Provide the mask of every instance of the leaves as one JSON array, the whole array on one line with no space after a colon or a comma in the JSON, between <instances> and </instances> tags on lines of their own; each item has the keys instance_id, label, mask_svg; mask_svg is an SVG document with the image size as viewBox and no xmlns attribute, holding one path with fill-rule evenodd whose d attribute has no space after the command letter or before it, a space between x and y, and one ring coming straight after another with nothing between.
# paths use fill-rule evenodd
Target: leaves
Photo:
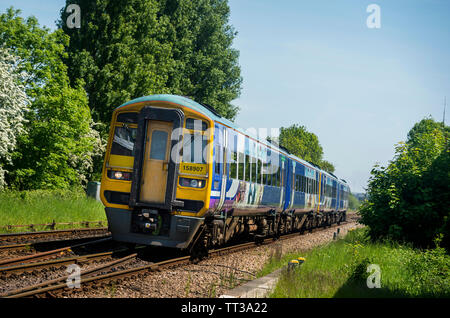
<instances>
[{"instance_id":1,"label":"leaves","mask_svg":"<svg viewBox=\"0 0 450 318\"><path fill-rule=\"evenodd\" d=\"M66 56L65 49L69 39L60 29L53 32L39 26L36 19L32 17L25 20L18 16L19 12L9 8L6 13L0 15L0 43L8 48L18 56L17 65L17 71L26 71L29 75L25 81L25 92L31 102L30 107L31 111L26 114L27 124L26 129L16 134L17 142L16 150L11 154L11 163L6 167L10 172L7 177L8 183L13 187L20 189L55 188L65 188L85 182L92 171L92 152L96 143L95 134L91 128L91 117L86 94L82 87L83 82L79 81L70 87L66 67L62 59Z\"/></svg>"},{"instance_id":2,"label":"leaves","mask_svg":"<svg viewBox=\"0 0 450 318\"><path fill-rule=\"evenodd\" d=\"M281 127L279 138L279 144L290 152L296 156L319 166L325 170L333 173L335 169L332 163L322 159L323 155L323 149L319 142L318 137L313 133L307 131L305 126L295 124L287 128Z\"/></svg>"},{"instance_id":3,"label":"leaves","mask_svg":"<svg viewBox=\"0 0 450 318\"><path fill-rule=\"evenodd\" d=\"M229 12L227 1L219 0L169 0L161 1L151 0L115 1L67 0L66 5L77 3L81 9L81 29L68 29L64 23L68 14L62 11L60 25L66 34L70 36L69 55L67 61L71 81L82 78L89 97L89 103L94 120L109 124L112 112L119 105L131 99L151 94L168 93L189 96L201 102L210 104L215 107L222 116L233 120L239 109L231 105L231 101L239 96L242 82L238 60L238 52L231 47L235 32L228 24Z\"/></svg>"},{"instance_id":4,"label":"leaves","mask_svg":"<svg viewBox=\"0 0 450 318\"><path fill-rule=\"evenodd\" d=\"M371 173L367 192L369 198L360 209L363 224L369 225L372 237L379 238L389 238L400 241L407 241L422 247L431 246L434 238L441 233L445 234L443 244L450 247L448 226L450 182L450 159L448 139L448 128L427 117L414 126L408 134L407 142L396 144L394 159L385 167L375 166Z\"/></svg>"},{"instance_id":5,"label":"leaves","mask_svg":"<svg viewBox=\"0 0 450 318\"><path fill-rule=\"evenodd\" d=\"M18 58L10 53L10 50L0 47L0 191L5 185L5 176L6 170L3 168L4 164L11 163L11 153L16 147L17 140L16 136L24 132L24 124L26 123L25 114L28 110L29 104L29 99L25 92L25 87L19 83L27 78L27 74L19 71L17 66Z\"/></svg>"}]
</instances>

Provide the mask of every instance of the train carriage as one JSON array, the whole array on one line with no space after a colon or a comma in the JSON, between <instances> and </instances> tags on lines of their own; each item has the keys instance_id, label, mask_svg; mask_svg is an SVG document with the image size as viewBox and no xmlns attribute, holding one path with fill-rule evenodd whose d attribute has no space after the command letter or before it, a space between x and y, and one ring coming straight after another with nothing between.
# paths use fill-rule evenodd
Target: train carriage
<instances>
[{"instance_id":1,"label":"train carriage","mask_svg":"<svg viewBox=\"0 0 450 318\"><path fill-rule=\"evenodd\" d=\"M199 247L206 248L249 237L259 238L278 235L296 230L300 231L345 220L349 189L346 182L295 156L265 140L255 137L217 114L213 108L184 97L173 95L153 95L135 99L120 106L114 111L103 169L101 187L101 198L104 203L110 230L115 240L132 243L172 247L181 249Z\"/></svg>"}]
</instances>

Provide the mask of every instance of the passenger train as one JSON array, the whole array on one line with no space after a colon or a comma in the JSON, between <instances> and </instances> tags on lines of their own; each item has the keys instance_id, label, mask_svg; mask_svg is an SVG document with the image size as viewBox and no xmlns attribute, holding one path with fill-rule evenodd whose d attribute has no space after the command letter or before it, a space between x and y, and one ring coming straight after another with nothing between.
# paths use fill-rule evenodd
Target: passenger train
<instances>
[{"instance_id":1,"label":"passenger train","mask_svg":"<svg viewBox=\"0 0 450 318\"><path fill-rule=\"evenodd\" d=\"M115 109L113 113L107 148L103 168L100 195L104 204L110 230L114 240L136 244L163 246L193 251L197 249L206 249L249 238L256 240L295 231L302 231L345 221L348 204L349 187L345 181L289 153L264 139L253 136L218 114L211 106L199 103L185 97L173 95L152 95L132 100Z\"/></svg>"}]
</instances>

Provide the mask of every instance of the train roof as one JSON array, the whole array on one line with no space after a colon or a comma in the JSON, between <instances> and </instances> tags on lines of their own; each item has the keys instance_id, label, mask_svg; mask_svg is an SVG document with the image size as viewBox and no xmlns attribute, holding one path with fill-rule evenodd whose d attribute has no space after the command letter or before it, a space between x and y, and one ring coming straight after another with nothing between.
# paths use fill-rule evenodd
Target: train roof
<instances>
[{"instance_id":1,"label":"train roof","mask_svg":"<svg viewBox=\"0 0 450 318\"><path fill-rule=\"evenodd\" d=\"M145 96L131 100L121 105L114 110L116 110L129 105L142 102L161 101L169 102L187 107L204 115L216 122L220 123L254 139L263 144L281 153L286 156L314 169L319 170L330 178L334 179L339 182L342 182L335 175L328 172L286 151L266 140L261 139L245 130L229 120L220 116L214 111L205 105L203 105L189 98L183 96L167 94L159 94L155 95Z\"/></svg>"}]
</instances>

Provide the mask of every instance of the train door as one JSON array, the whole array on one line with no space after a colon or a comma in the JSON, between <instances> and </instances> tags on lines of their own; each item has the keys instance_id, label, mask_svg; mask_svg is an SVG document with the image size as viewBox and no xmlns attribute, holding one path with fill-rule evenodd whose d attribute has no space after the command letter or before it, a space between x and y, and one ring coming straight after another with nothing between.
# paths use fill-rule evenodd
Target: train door
<instances>
[{"instance_id":1,"label":"train door","mask_svg":"<svg viewBox=\"0 0 450 318\"><path fill-rule=\"evenodd\" d=\"M292 162L294 162L286 158L286 164L285 162L286 170L286 174L285 178L286 182L285 189L285 197L284 210L288 209L292 200L291 195L293 193L292 184L292 169L293 171Z\"/></svg>"},{"instance_id":2,"label":"train door","mask_svg":"<svg viewBox=\"0 0 450 318\"><path fill-rule=\"evenodd\" d=\"M149 203L165 203L169 160L171 140L171 134L173 126L173 122L169 122L150 120L147 125L145 144L145 154L144 156L141 183L140 200Z\"/></svg>"},{"instance_id":3,"label":"train door","mask_svg":"<svg viewBox=\"0 0 450 318\"><path fill-rule=\"evenodd\" d=\"M226 141L226 131L223 127L216 124L215 126L214 139L214 158L213 181L211 195L217 202L215 207L216 211L220 211L222 207L225 198L226 182L226 174L225 176L226 168L226 153L225 149Z\"/></svg>"},{"instance_id":4,"label":"train door","mask_svg":"<svg viewBox=\"0 0 450 318\"><path fill-rule=\"evenodd\" d=\"M280 170L280 187L281 191L280 196L280 206L279 204L280 209L284 210L285 208L285 198L286 188L285 190L286 184L285 176L286 168L286 159L284 156L280 156L281 161Z\"/></svg>"},{"instance_id":5,"label":"train door","mask_svg":"<svg viewBox=\"0 0 450 318\"><path fill-rule=\"evenodd\" d=\"M289 161L293 164L291 166L292 168L290 172L288 172L288 174L290 181L290 194L291 192L289 204L289 209L291 209L293 208L294 200L295 189L296 179L296 174L295 176L296 170L296 162L292 160L293 161Z\"/></svg>"},{"instance_id":6,"label":"train door","mask_svg":"<svg viewBox=\"0 0 450 318\"><path fill-rule=\"evenodd\" d=\"M225 200L226 193L227 187L227 173L228 175L227 166L227 151L228 135L228 131L223 127L221 127L221 131L222 139L223 143L221 149L222 162L221 167L221 175L220 177L221 181L220 188L221 190L219 203L218 208L219 211L222 210L223 204Z\"/></svg>"}]
</instances>

